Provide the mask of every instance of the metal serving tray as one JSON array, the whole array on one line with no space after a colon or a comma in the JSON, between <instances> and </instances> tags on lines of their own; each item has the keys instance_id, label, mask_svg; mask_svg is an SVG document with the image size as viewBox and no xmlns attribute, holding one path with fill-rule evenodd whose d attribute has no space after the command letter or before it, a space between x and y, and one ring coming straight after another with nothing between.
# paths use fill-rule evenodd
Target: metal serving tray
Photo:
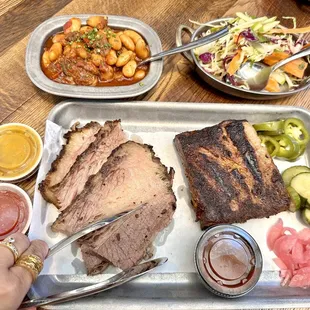
<instances>
[{"instance_id":1,"label":"metal serving tray","mask_svg":"<svg viewBox=\"0 0 310 310\"><path fill-rule=\"evenodd\" d=\"M156 85L161 75L163 67L163 60L151 62L149 72L141 82L130 85L122 86L98 87L86 86L68 85L57 83L47 78L41 69L40 62L43 51L44 44L49 37L54 34L61 31L66 21L73 17L77 17L82 20L82 24L86 24L86 20L94 14L81 14L60 16L49 19L41 24L35 29L30 38L27 46L25 64L27 73L32 82L38 87L46 92L61 96L77 98L100 99L110 99L134 97L142 94L148 91ZM123 16L107 15L108 19L108 24L111 28L120 29L131 29L136 31L144 37L150 47L151 55L159 53L162 51L161 41L157 34L151 27L139 20L129 17Z\"/></svg>"},{"instance_id":2,"label":"metal serving tray","mask_svg":"<svg viewBox=\"0 0 310 310\"><path fill-rule=\"evenodd\" d=\"M187 192L186 183L182 190L179 185L184 181L178 157L174 154L171 159L176 170L175 182L178 187L174 189L178 201L177 208L170 234L166 240L165 245L158 248L155 257L164 255L168 257L169 261L157 271L113 290L73 302L45 307L49 309L129 309L159 310L184 309L247 309L290 308L307 307L310 303L309 290L281 287L278 271L264 271L256 287L246 296L232 300L220 298L208 292L198 278L194 270L193 250L196 242L201 234L199 224L194 222L194 216L188 216L183 219L184 213L190 212L190 199L185 199L183 195ZM302 108L282 106L264 105L173 103L151 102L106 102L103 106L100 102L88 101L67 101L55 106L47 119L67 129L76 121L83 123L93 120L101 122L108 120L121 118L124 129L138 135L143 132L147 136L156 135L160 136L169 135L172 144L174 133L201 128L214 124L226 119L246 119L252 123L296 116L303 120L308 125L310 121L310 112ZM106 279L106 274L91 277L81 274L73 275L41 275L31 289L28 295L33 298L52 294L76 288ZM295 164L309 164L310 157L309 146L303 157L296 163L285 162L285 166L281 166L280 170ZM157 153L169 148L175 152L169 143L163 144L154 140L154 148ZM258 238L262 231L262 226L254 231L253 237ZM260 243L262 254L269 255L266 246ZM257 221L263 220L250 220L247 228ZM292 218L298 223L295 214L291 214ZM34 208L46 208L41 205ZM36 189L35 198L39 194ZM178 226L181 221L182 227ZM172 233L177 230L176 234Z\"/></svg>"}]
</instances>

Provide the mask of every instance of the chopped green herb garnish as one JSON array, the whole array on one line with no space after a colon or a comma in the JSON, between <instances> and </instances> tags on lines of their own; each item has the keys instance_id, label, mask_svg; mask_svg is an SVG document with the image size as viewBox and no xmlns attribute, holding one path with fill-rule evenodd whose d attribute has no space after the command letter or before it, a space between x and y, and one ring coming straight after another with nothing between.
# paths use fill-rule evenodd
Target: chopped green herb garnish
<instances>
[{"instance_id":1,"label":"chopped green herb garnish","mask_svg":"<svg viewBox=\"0 0 310 310\"><path fill-rule=\"evenodd\" d=\"M142 86L140 87L144 86L144 83L143 82L139 82L139 86Z\"/></svg>"},{"instance_id":2,"label":"chopped green herb garnish","mask_svg":"<svg viewBox=\"0 0 310 310\"><path fill-rule=\"evenodd\" d=\"M298 68L301 70L303 70L305 67L305 63L300 63L302 64L299 64Z\"/></svg>"},{"instance_id":3,"label":"chopped green herb garnish","mask_svg":"<svg viewBox=\"0 0 310 310\"><path fill-rule=\"evenodd\" d=\"M97 35L98 30L96 29L98 28L93 28L93 30L87 33L87 38L90 40L95 40Z\"/></svg>"},{"instance_id":4,"label":"chopped green herb garnish","mask_svg":"<svg viewBox=\"0 0 310 310\"><path fill-rule=\"evenodd\" d=\"M109 39L110 38L112 33L111 34L111 30L106 30L106 37Z\"/></svg>"},{"instance_id":5,"label":"chopped green herb garnish","mask_svg":"<svg viewBox=\"0 0 310 310\"><path fill-rule=\"evenodd\" d=\"M107 43L106 43L103 45L104 49L110 49L111 48L111 44Z\"/></svg>"}]
</instances>

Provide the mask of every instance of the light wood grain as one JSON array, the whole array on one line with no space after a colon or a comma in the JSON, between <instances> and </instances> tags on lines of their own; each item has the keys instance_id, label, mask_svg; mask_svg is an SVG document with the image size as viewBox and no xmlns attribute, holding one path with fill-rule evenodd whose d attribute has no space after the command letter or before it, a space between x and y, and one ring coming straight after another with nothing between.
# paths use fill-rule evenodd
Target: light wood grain
<instances>
[{"instance_id":1,"label":"light wood grain","mask_svg":"<svg viewBox=\"0 0 310 310\"><path fill-rule=\"evenodd\" d=\"M211 1L201 0L180 0L176 1L164 0L160 1L146 0L142 1L134 0L91 0L87 1L83 0L0 0L0 24L3 35L0 47L0 66L1 70L0 87L0 123L17 122L25 123L35 128L43 138L47 115L54 106L64 99L41 91L31 83L25 71L25 52L30 33L42 22L53 15L70 15L86 13L124 15L138 18L151 26L159 34L164 50L175 46L175 33L179 24L191 25L189 19L205 22L219 17L232 15L237 11L246 11L254 15L296 16L300 27L310 24L310 7L299 4L293 0L215 0ZM301 106L310 109L310 89L295 96L266 102L245 100L226 95L212 88L203 82L194 71L190 63L180 55L175 55L164 60L164 69L161 79L154 89L134 99L152 101L199 102L234 103L241 102L250 104L258 103ZM20 184L32 197L34 189L35 176Z\"/></svg>"},{"instance_id":2,"label":"light wood grain","mask_svg":"<svg viewBox=\"0 0 310 310\"><path fill-rule=\"evenodd\" d=\"M22 2L24 0L8 0L6 1L1 1L0 4L0 16L4 14L10 10L13 10L15 6L16 6Z\"/></svg>"},{"instance_id":3,"label":"light wood grain","mask_svg":"<svg viewBox=\"0 0 310 310\"><path fill-rule=\"evenodd\" d=\"M25 0L21 1L15 0L5 1L7 0L1 0L1 7L6 8L6 12L0 16L0 22L2 35L0 49L0 56L5 51L32 31L37 26L60 10L65 5L72 0Z\"/></svg>"}]
</instances>

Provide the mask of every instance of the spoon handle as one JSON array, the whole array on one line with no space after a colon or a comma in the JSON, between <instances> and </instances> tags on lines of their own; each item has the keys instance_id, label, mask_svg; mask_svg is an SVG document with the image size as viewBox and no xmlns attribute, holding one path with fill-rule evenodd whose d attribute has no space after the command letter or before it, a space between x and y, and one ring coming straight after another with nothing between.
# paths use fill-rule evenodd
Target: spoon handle
<instances>
[{"instance_id":1,"label":"spoon handle","mask_svg":"<svg viewBox=\"0 0 310 310\"><path fill-rule=\"evenodd\" d=\"M295 54L279 62L272 67L272 71L274 71L286 64L294 60L310 55L310 48L308 48L303 50L302 50Z\"/></svg>"},{"instance_id":2,"label":"spoon handle","mask_svg":"<svg viewBox=\"0 0 310 310\"><path fill-rule=\"evenodd\" d=\"M163 58L163 57L175 54L184 52L203 45L213 42L226 35L229 33L229 26L226 26L226 27L218 31L199 39L184 45L156 54L144 60L140 63L139 62L139 66L143 64Z\"/></svg>"}]
</instances>

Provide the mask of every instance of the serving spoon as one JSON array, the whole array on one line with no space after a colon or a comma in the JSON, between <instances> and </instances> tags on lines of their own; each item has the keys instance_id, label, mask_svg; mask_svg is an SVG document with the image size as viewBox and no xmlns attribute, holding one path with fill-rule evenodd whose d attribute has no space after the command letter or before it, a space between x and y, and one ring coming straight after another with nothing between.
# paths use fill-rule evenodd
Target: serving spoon
<instances>
[{"instance_id":1,"label":"serving spoon","mask_svg":"<svg viewBox=\"0 0 310 310\"><path fill-rule=\"evenodd\" d=\"M147 63L161 59L166 56L169 56L174 54L181 53L212 42L217 40L222 37L226 35L228 35L230 26L229 25L216 32L210 34L200 39L196 40L184 45L167 50L149 57L145 59L137 65L139 66L143 65Z\"/></svg>"},{"instance_id":2,"label":"serving spoon","mask_svg":"<svg viewBox=\"0 0 310 310\"><path fill-rule=\"evenodd\" d=\"M258 91L263 90L267 85L271 73L278 69L284 65L294 60L310 55L310 48L301 51L279 62L272 66L268 66L262 63L251 63L250 61L246 61L237 72L237 74L242 81L247 83L250 89Z\"/></svg>"}]
</instances>

